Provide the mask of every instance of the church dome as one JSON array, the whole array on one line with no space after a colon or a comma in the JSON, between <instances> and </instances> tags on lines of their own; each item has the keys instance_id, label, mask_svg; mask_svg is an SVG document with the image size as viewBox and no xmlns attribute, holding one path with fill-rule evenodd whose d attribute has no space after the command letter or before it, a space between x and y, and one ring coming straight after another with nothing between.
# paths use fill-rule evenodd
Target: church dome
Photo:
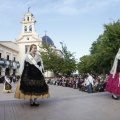
<instances>
[{"instance_id":1,"label":"church dome","mask_svg":"<svg viewBox=\"0 0 120 120\"><path fill-rule=\"evenodd\" d=\"M49 36L46 35L42 37L42 41L44 44L48 44L49 45L54 46L54 44L52 40Z\"/></svg>"}]
</instances>

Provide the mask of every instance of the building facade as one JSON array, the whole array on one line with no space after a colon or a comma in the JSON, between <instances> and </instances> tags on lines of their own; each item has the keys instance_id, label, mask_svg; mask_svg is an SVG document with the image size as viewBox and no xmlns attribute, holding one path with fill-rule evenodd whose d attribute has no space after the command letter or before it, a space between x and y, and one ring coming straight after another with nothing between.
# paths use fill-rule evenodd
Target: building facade
<instances>
[{"instance_id":1,"label":"building facade","mask_svg":"<svg viewBox=\"0 0 120 120\"><path fill-rule=\"evenodd\" d=\"M0 75L4 76L5 75L13 75L11 74L16 75L14 74L19 75L19 69L20 65L18 57L19 53L19 49L18 45L11 41L0 41Z\"/></svg>"},{"instance_id":2,"label":"building facade","mask_svg":"<svg viewBox=\"0 0 120 120\"><path fill-rule=\"evenodd\" d=\"M39 46L43 45L41 44L46 41L48 44L52 45L52 47L56 49L53 42L46 34L44 37L39 37L39 36L35 29L35 25L36 21L33 15L29 12L27 12L24 16L24 17L21 22L22 26L22 29L21 33L18 37L18 38L15 42L9 41L0 41L0 55L1 59L0 63L0 69L1 75L10 74L8 75L12 74L19 75L19 69L23 62L28 49L31 44L36 44L39 52L40 48ZM45 74L46 77L52 77L55 75L52 72L48 71ZM9 60L9 65L7 65L7 64ZM57 49L58 51L56 52L60 51Z\"/></svg>"}]
</instances>

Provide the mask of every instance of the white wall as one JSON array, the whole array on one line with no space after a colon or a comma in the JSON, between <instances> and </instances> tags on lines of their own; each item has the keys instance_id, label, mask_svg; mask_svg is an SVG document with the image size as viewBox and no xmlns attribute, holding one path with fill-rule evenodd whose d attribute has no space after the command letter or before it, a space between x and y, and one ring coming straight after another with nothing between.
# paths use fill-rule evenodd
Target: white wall
<instances>
[{"instance_id":1,"label":"white wall","mask_svg":"<svg viewBox=\"0 0 120 120\"><path fill-rule=\"evenodd\" d=\"M18 56L19 56L18 52L15 51L8 48L4 46L4 48L1 44L0 47L1 58L7 59L7 55L9 55L9 60L13 60L15 56L16 61L19 61ZM1 69L1 75L5 76L3 75L5 75L5 69L7 68L4 68L1 66L0 65ZM10 68L10 75L13 74L13 70L14 69ZM18 70L17 68L16 73L16 75L19 75Z\"/></svg>"},{"instance_id":2,"label":"white wall","mask_svg":"<svg viewBox=\"0 0 120 120\"><path fill-rule=\"evenodd\" d=\"M18 52L17 52L6 47L4 47L0 45L0 48L1 58L7 59L7 55L9 55L9 60L13 60L15 56L16 60L17 61L18 61L17 57L18 59Z\"/></svg>"}]
</instances>

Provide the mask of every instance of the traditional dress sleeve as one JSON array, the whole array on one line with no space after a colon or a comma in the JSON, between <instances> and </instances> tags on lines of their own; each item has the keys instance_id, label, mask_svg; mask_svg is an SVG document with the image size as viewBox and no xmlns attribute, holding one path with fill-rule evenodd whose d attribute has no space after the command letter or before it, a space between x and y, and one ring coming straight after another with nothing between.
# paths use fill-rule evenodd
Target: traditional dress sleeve
<instances>
[{"instance_id":1,"label":"traditional dress sleeve","mask_svg":"<svg viewBox=\"0 0 120 120\"><path fill-rule=\"evenodd\" d=\"M23 61L19 70L20 74L21 76L24 68L26 56Z\"/></svg>"}]
</instances>

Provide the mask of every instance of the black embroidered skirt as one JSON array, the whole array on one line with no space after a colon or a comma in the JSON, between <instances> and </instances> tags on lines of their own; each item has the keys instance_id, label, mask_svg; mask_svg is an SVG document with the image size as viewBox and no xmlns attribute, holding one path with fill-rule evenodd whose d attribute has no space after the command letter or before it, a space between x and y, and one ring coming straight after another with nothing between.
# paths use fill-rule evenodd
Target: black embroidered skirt
<instances>
[{"instance_id":1,"label":"black embroidered skirt","mask_svg":"<svg viewBox=\"0 0 120 120\"><path fill-rule=\"evenodd\" d=\"M35 65L29 63L25 61L24 69L22 74L21 79L18 83L18 84L15 95L16 98L22 98L20 99L25 98L46 98L50 97L49 91L48 89L48 85L47 85L43 76L40 70L34 66Z\"/></svg>"}]
</instances>

